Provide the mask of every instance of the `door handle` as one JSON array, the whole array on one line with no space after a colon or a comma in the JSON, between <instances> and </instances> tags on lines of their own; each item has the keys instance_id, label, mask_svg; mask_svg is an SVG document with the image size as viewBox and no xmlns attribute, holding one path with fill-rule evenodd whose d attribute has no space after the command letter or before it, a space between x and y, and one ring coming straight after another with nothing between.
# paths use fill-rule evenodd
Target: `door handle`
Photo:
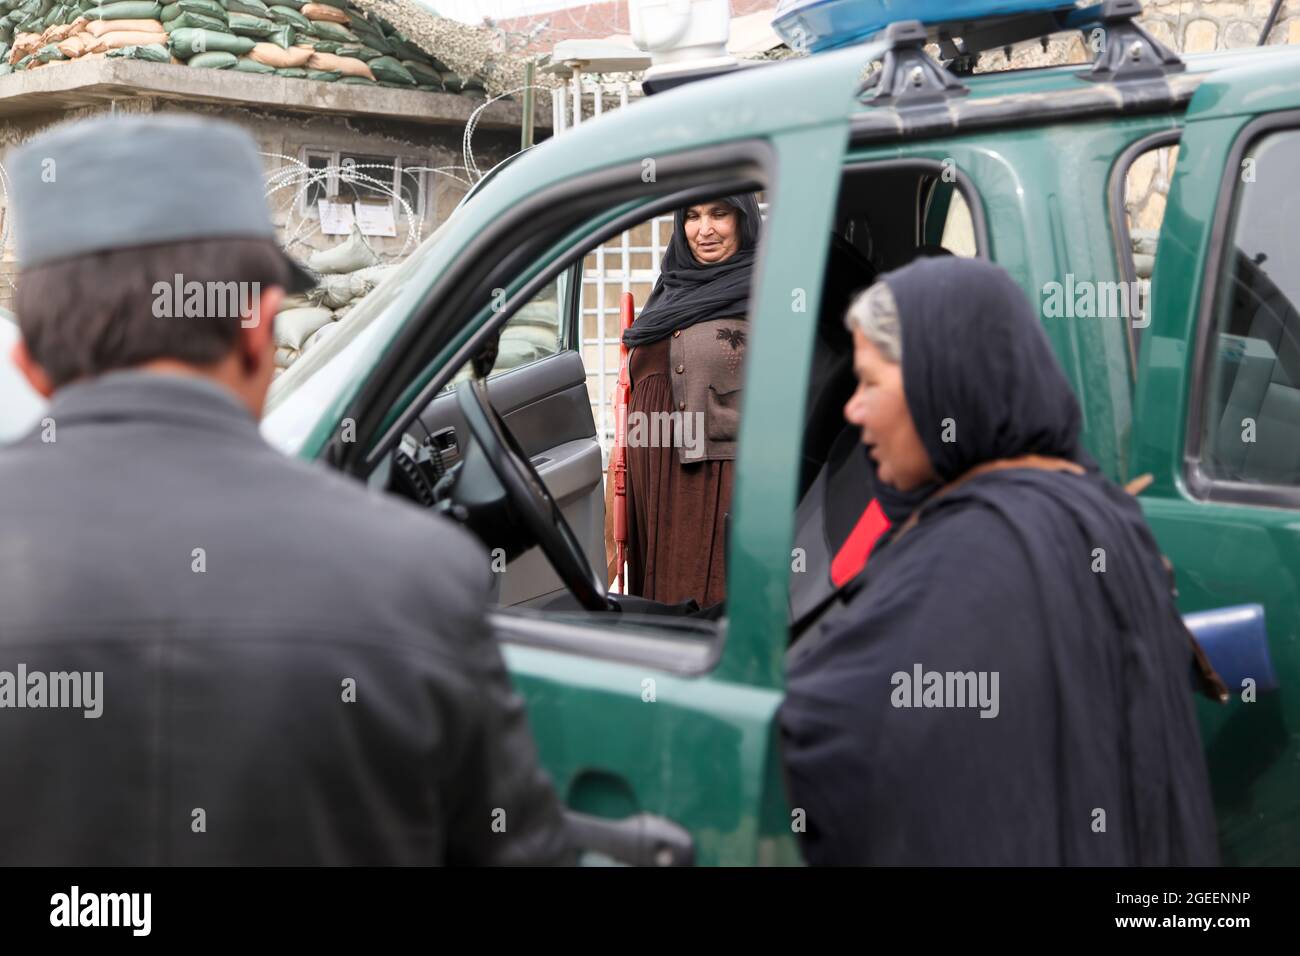
<instances>
[{"instance_id":1,"label":"door handle","mask_svg":"<svg viewBox=\"0 0 1300 956\"><path fill-rule=\"evenodd\" d=\"M565 818L575 843L580 850L598 852L617 861L637 866L653 867L694 865L694 843L689 832L671 820L650 814L643 813L619 819L611 819L565 810Z\"/></svg>"}]
</instances>

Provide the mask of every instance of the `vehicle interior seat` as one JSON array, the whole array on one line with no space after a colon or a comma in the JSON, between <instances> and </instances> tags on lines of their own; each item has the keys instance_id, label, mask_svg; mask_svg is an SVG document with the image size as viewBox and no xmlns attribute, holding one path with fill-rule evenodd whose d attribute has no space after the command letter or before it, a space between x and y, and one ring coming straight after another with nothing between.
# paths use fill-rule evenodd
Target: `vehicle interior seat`
<instances>
[{"instance_id":1,"label":"vehicle interior seat","mask_svg":"<svg viewBox=\"0 0 1300 956\"><path fill-rule=\"evenodd\" d=\"M1225 478L1285 484L1300 482L1300 317L1286 296L1255 261L1239 250L1231 293L1231 311L1227 330L1218 337L1219 360L1215 363L1221 377L1217 394L1226 398L1210 450L1218 472ZM1256 441L1243 440L1246 419L1255 421ZM1290 440L1278 440L1278 435L1290 436Z\"/></svg>"},{"instance_id":2,"label":"vehicle interior seat","mask_svg":"<svg viewBox=\"0 0 1300 956\"><path fill-rule=\"evenodd\" d=\"M844 315L854 295L874 282L878 272L856 247L837 233L831 236L813 353L805 411L805 425L798 496L803 497L826 462L829 449L843 426L842 409L856 386L852 366L852 335L844 326Z\"/></svg>"}]
</instances>

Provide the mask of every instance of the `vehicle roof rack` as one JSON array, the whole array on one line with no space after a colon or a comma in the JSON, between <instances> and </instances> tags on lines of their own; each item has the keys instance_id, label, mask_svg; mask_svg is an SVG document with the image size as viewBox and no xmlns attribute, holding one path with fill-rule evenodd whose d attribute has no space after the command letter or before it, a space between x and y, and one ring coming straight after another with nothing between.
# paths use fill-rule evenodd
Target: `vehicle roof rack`
<instances>
[{"instance_id":1,"label":"vehicle roof rack","mask_svg":"<svg viewBox=\"0 0 1300 956\"><path fill-rule=\"evenodd\" d=\"M907 106L935 104L970 92L956 76L926 53L925 46L929 39L927 31L920 21L912 20L892 24L884 31L884 39L889 45L880 69L867 78L857 92L860 97L873 88L877 91L868 101L873 105Z\"/></svg>"},{"instance_id":2,"label":"vehicle roof rack","mask_svg":"<svg viewBox=\"0 0 1300 956\"><path fill-rule=\"evenodd\" d=\"M875 89L867 103L877 106L909 107L933 105L970 92L958 77L972 73L981 53L1000 48L1007 50L1015 43L1039 38L1046 45L1048 34L1079 29L1084 33L1085 41L1097 54L1091 69L1081 74L1081 79L1113 83L1144 82L1186 69L1182 60L1133 20L1143 11L1139 0L1108 0L1095 6L1034 12L982 20L950 22L928 26L916 20L891 23L880 35L888 45L880 69L867 78L859 89L859 98ZM935 62L924 50L928 42L937 42L944 63Z\"/></svg>"},{"instance_id":3,"label":"vehicle roof rack","mask_svg":"<svg viewBox=\"0 0 1300 956\"><path fill-rule=\"evenodd\" d=\"M1098 7L1080 11L1082 15L1094 11L1101 33L1098 55L1087 78L1099 81L1122 82L1133 80L1145 80L1185 70L1185 64L1175 52L1166 47L1145 30L1135 19L1142 11L1140 0L1107 0Z\"/></svg>"}]
</instances>

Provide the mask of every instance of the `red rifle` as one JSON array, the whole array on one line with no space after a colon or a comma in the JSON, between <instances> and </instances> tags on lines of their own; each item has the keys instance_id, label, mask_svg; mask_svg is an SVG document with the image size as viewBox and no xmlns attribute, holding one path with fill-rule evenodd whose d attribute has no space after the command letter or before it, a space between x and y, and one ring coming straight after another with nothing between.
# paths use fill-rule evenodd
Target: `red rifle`
<instances>
[{"instance_id":1,"label":"red rifle","mask_svg":"<svg viewBox=\"0 0 1300 956\"><path fill-rule=\"evenodd\" d=\"M616 590L627 594L624 572L627 553L628 531L627 500L627 419L631 388L628 364L628 350L620 339L620 370L614 397L615 425L613 456L614 504L614 534L617 575L616 580ZM625 332L632 324L634 317L634 302L631 292L623 292L620 302L620 329Z\"/></svg>"}]
</instances>

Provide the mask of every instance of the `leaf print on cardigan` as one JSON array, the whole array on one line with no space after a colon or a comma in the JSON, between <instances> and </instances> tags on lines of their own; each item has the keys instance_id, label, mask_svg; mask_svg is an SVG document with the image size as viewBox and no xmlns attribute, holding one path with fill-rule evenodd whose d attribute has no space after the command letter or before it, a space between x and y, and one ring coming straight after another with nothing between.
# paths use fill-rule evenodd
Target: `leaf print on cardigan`
<instances>
[{"instance_id":1,"label":"leaf print on cardigan","mask_svg":"<svg viewBox=\"0 0 1300 956\"><path fill-rule=\"evenodd\" d=\"M738 369L742 356L741 350L746 343L746 331L742 328L722 328L717 331L716 336L717 341L730 345L731 350L727 357L727 364L729 371L734 372Z\"/></svg>"}]
</instances>

